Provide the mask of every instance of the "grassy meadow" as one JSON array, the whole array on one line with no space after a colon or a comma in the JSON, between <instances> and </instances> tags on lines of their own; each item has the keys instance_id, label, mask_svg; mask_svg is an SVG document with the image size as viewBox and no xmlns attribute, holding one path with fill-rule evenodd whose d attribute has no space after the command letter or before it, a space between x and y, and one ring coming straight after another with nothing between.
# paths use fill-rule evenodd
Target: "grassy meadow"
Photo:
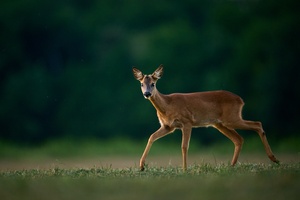
<instances>
[{"instance_id":1,"label":"grassy meadow","mask_svg":"<svg viewBox=\"0 0 300 200\"><path fill-rule=\"evenodd\" d=\"M0 199L28 199L32 200L37 199L254 199L298 199L300 182L300 160L298 140L290 139L279 144L275 144L273 150L275 154L281 161L280 165L274 164L269 161L258 139L246 140L238 163L234 168L229 165L232 156L233 146L230 141L207 147L198 145L195 141L191 141L190 153L188 160L188 170L184 173L181 168L181 156L180 141L168 143L167 139L155 143L148 157L146 169L143 173L138 168L138 162L145 144L124 139L118 139L110 141L98 141L94 140L78 141L65 140L49 142L43 145L34 147L22 147L4 143L0 144Z\"/></svg>"},{"instance_id":2,"label":"grassy meadow","mask_svg":"<svg viewBox=\"0 0 300 200\"><path fill-rule=\"evenodd\" d=\"M224 164L213 166L209 164L191 165L185 173L178 167L151 167L142 173L136 168L115 169L111 168L67 169L54 168L45 170L33 169L1 172L0 191L0 199L28 199L32 200L37 199L158 199L262 199L298 199L299 195L300 175L300 165L298 164L267 165L263 164L238 164L235 168Z\"/></svg>"}]
</instances>

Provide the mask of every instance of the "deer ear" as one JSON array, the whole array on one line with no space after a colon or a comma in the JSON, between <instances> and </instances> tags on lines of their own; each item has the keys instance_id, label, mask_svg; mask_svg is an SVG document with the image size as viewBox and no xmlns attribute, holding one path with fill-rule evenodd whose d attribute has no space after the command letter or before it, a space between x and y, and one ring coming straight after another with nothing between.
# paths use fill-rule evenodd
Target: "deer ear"
<instances>
[{"instance_id":1,"label":"deer ear","mask_svg":"<svg viewBox=\"0 0 300 200\"><path fill-rule=\"evenodd\" d=\"M152 77L156 79L160 79L162 77L163 73L163 65L161 64L154 72L152 75Z\"/></svg>"},{"instance_id":2,"label":"deer ear","mask_svg":"<svg viewBox=\"0 0 300 200\"><path fill-rule=\"evenodd\" d=\"M136 68L134 66L132 69L134 77L138 80L141 81L142 80L144 76L142 72Z\"/></svg>"}]
</instances>

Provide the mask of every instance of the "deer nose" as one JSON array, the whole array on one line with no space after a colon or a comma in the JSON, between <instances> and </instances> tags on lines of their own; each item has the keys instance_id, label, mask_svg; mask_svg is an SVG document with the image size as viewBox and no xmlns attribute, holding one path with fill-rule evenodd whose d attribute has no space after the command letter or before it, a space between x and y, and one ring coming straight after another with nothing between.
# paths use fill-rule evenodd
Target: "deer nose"
<instances>
[{"instance_id":1,"label":"deer nose","mask_svg":"<svg viewBox=\"0 0 300 200\"><path fill-rule=\"evenodd\" d=\"M144 95L147 99L148 98L151 96L151 93L149 92L145 92Z\"/></svg>"}]
</instances>

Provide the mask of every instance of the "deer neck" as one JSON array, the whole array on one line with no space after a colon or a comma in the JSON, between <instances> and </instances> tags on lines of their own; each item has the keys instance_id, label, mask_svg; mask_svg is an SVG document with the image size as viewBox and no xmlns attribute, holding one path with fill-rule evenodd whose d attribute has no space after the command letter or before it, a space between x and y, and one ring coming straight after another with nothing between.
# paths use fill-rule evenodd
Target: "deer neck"
<instances>
[{"instance_id":1,"label":"deer neck","mask_svg":"<svg viewBox=\"0 0 300 200\"><path fill-rule=\"evenodd\" d=\"M153 96L149 98L150 101L157 111L163 114L166 113L167 106L168 104L168 100L167 96L162 94L158 91L156 91L153 95Z\"/></svg>"}]
</instances>

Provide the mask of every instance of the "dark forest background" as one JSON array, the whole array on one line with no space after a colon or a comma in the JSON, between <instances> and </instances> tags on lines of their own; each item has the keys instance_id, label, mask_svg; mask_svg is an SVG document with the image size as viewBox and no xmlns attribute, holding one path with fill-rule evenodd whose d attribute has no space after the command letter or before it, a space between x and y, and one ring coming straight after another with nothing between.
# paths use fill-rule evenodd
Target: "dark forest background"
<instances>
[{"instance_id":1,"label":"dark forest background","mask_svg":"<svg viewBox=\"0 0 300 200\"><path fill-rule=\"evenodd\" d=\"M69 138L77 139L88 138L106 139L124 137L136 140L148 138L159 126L155 110L149 102L142 97L139 84L132 76L132 65L147 73L151 73L162 63L165 67L164 77L158 83L158 88L162 93L189 92L224 89L240 95L245 100L244 118L261 121L270 139L277 140L298 135L300 87L299 68L300 36L300 3L296 0L275 1L271 0L209 0L205 1L193 0L178 1L104 0L45 1L27 0L1 0L0 8L0 140L28 144L40 144L50 139ZM206 144L212 143L216 134L214 129L193 129L193 137Z\"/></svg>"}]
</instances>

